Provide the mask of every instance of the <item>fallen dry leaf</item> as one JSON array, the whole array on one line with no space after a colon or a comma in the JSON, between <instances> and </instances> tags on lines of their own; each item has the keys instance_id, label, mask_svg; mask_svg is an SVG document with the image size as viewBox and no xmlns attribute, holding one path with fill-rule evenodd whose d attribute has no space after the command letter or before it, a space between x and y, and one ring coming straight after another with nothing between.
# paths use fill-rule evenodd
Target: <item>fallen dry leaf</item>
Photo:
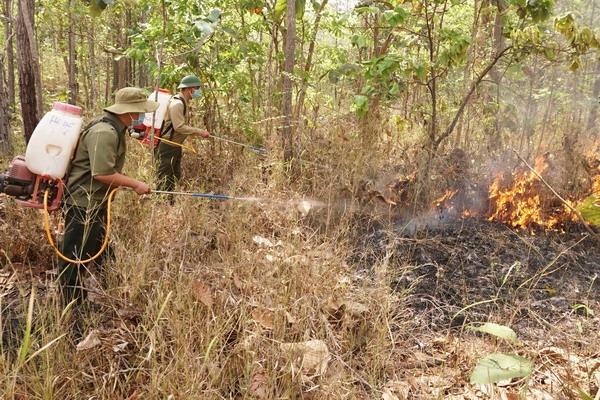
<instances>
[{"instance_id":1,"label":"fallen dry leaf","mask_svg":"<svg viewBox=\"0 0 600 400\"><path fill-rule=\"evenodd\" d=\"M194 290L193 294L195 299L199 301L209 308L212 308L213 304L213 298L211 288L206 285L203 282L197 281L194 284Z\"/></svg>"},{"instance_id":2,"label":"fallen dry leaf","mask_svg":"<svg viewBox=\"0 0 600 400\"><path fill-rule=\"evenodd\" d=\"M90 349L97 346L101 344L101 342L99 338L99 332L96 330L92 330L87 336L85 339L78 343L76 347L77 351L81 351Z\"/></svg>"},{"instance_id":3,"label":"fallen dry leaf","mask_svg":"<svg viewBox=\"0 0 600 400\"><path fill-rule=\"evenodd\" d=\"M250 393L255 396L259 399L266 399L266 376L262 373L258 373L253 376L248 389Z\"/></svg>"},{"instance_id":4,"label":"fallen dry leaf","mask_svg":"<svg viewBox=\"0 0 600 400\"><path fill-rule=\"evenodd\" d=\"M253 319L257 322L263 327L267 329L274 329L274 323L275 317L272 311L266 310L253 310L252 315Z\"/></svg>"},{"instance_id":5,"label":"fallen dry leaf","mask_svg":"<svg viewBox=\"0 0 600 400\"><path fill-rule=\"evenodd\" d=\"M331 358L327 345L322 340L311 340L311 341L292 343L284 343L280 345L284 356L288 357L291 362L302 372L304 378L310 379L310 377L324 374L327 370L328 363Z\"/></svg>"}]
</instances>

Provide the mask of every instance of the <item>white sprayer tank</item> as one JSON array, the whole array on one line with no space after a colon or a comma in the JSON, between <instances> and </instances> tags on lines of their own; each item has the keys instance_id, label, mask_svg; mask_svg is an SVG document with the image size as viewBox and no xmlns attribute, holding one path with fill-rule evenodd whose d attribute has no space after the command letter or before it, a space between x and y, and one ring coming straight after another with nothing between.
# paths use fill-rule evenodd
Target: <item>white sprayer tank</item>
<instances>
[{"instance_id":1,"label":"white sprayer tank","mask_svg":"<svg viewBox=\"0 0 600 400\"><path fill-rule=\"evenodd\" d=\"M48 176L54 179L62 179L65 175L76 147L83 122L82 113L82 108L77 106L59 102L55 102L51 111L47 113L37 125L27 145L25 156L25 162L28 169L35 174Z\"/></svg>"},{"instance_id":2,"label":"white sprayer tank","mask_svg":"<svg viewBox=\"0 0 600 400\"><path fill-rule=\"evenodd\" d=\"M165 117L169 101L171 97L170 92L165 89L158 89L158 96L156 90L147 98L150 100L159 102L159 106L154 113L146 113L144 118L143 123L146 127L152 127L153 115L154 115L154 129L160 129L163 121Z\"/></svg>"}]
</instances>

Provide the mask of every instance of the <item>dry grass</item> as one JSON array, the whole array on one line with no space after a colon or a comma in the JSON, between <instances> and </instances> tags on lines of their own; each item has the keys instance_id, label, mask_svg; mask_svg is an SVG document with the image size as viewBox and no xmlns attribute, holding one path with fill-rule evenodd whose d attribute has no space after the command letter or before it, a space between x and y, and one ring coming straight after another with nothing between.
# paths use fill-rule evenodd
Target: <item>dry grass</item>
<instances>
[{"instance_id":1,"label":"dry grass","mask_svg":"<svg viewBox=\"0 0 600 400\"><path fill-rule=\"evenodd\" d=\"M199 144L199 155L187 154L185 164L186 185L181 190L257 198L261 201L219 200L180 196L172 208L156 195L142 199L130 192L119 193L113 207L112 247L117 258L102 274L92 271L104 284L91 280L89 306L79 310L62 310L57 306L53 275L22 272L33 269L48 271L56 268L56 259L45 239L40 211L13 206L7 199L0 210L4 296L0 298L2 310L2 344L0 392L4 398L35 399L348 399L537 398L523 381L500 386L479 387L468 383L470 371L480 358L494 351L520 352L494 340L458 330L430 331L406 308L406 292L393 291L390 283L413 271L415 266L393 264L393 247L387 255L362 253L360 264L370 263L370 271L362 271L350 262L356 239L374 225L373 209L364 207L364 177L376 176L377 165L368 162L373 149L360 149L354 140L314 149L307 163L298 163L296 172L287 171L275 155L264 156L210 142ZM565 355L531 352L527 353L542 365L550 359L561 365L561 384L575 383L590 393L594 391L594 369L588 367L588 387L582 387L581 369ZM144 149L131 142L127 173L151 181L153 174ZM298 206L306 197L326 204L308 210ZM78 316L82 322L82 338L76 337L71 326ZM586 347L597 345L597 332L589 328ZM580 352L593 361L592 351ZM570 388L555 392L561 394L574 392ZM23 332L30 327L30 341Z\"/></svg>"}]
</instances>

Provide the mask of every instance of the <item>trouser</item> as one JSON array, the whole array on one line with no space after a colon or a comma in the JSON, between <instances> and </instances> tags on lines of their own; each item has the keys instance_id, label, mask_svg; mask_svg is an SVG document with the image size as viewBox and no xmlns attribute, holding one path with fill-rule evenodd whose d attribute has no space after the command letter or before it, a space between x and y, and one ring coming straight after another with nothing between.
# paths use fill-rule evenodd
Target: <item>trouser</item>
<instances>
[{"instance_id":1,"label":"trouser","mask_svg":"<svg viewBox=\"0 0 600 400\"><path fill-rule=\"evenodd\" d=\"M103 242L106 236L106 224L107 212L106 208L92 209L67 204L65 211L65 227L61 252L65 257L75 261L84 261L94 256L101 250ZM59 263L59 284L65 306L75 299L78 304L84 301L87 295L83 287L83 276L91 263L70 262L60 258ZM92 262L97 266L102 267L108 252L106 251Z\"/></svg>"},{"instance_id":2,"label":"trouser","mask_svg":"<svg viewBox=\"0 0 600 400\"><path fill-rule=\"evenodd\" d=\"M157 171L158 177L158 189L162 191L172 191L175 189L177 181L181 178L181 172L182 150L181 146L173 146L161 141L157 146L156 155L158 163ZM168 197L171 203L175 202L172 195Z\"/></svg>"}]
</instances>

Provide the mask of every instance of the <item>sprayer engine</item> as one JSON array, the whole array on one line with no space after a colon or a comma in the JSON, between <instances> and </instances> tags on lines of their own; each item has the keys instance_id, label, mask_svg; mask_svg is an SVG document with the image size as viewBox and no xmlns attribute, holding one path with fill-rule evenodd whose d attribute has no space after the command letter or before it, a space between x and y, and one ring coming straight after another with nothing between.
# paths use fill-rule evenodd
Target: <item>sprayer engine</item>
<instances>
[{"instance_id":1,"label":"sprayer engine","mask_svg":"<svg viewBox=\"0 0 600 400\"><path fill-rule=\"evenodd\" d=\"M57 210L60 206L63 190L63 181L44 176L33 174L27 167L24 156L15 156L9 164L8 172L0 174L0 192L13 197L18 204L29 207L40 208L44 208L44 198L47 194L46 202L48 211Z\"/></svg>"}]
</instances>

